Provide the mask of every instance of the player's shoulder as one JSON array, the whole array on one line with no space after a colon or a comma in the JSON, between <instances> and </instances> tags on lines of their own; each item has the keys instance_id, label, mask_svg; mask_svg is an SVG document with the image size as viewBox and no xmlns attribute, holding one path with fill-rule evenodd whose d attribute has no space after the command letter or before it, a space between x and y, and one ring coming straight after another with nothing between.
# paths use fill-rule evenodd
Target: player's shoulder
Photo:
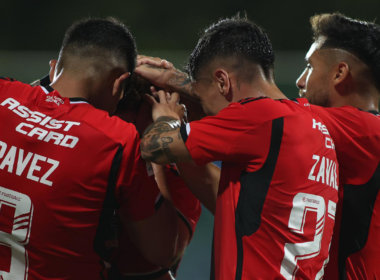
<instances>
[{"instance_id":1,"label":"player's shoulder","mask_svg":"<svg viewBox=\"0 0 380 280\"><path fill-rule=\"evenodd\" d=\"M139 137L138 133L134 125L126 122L115 116L110 116L106 111L98 109L89 104L84 104L80 105L78 106L73 106L73 107L69 114L78 118L83 122L84 122L95 130L104 135L123 146L128 142L133 141L138 141Z\"/></svg>"},{"instance_id":2,"label":"player's shoulder","mask_svg":"<svg viewBox=\"0 0 380 280\"><path fill-rule=\"evenodd\" d=\"M25 87L31 89L32 87L31 85L23 83L15 79L7 77L1 77L0 75L0 88L9 87L14 87L16 86L21 87Z\"/></svg>"},{"instance_id":3,"label":"player's shoulder","mask_svg":"<svg viewBox=\"0 0 380 280\"><path fill-rule=\"evenodd\" d=\"M0 95L2 100L11 99L16 99L17 102L26 103L34 102L39 97L44 96L49 92L41 86L36 86L34 87L29 84L24 83L11 78L0 77Z\"/></svg>"},{"instance_id":4,"label":"player's shoulder","mask_svg":"<svg viewBox=\"0 0 380 280\"><path fill-rule=\"evenodd\" d=\"M0 83L13 82L17 82L17 80L13 79L14 78L0 76Z\"/></svg>"},{"instance_id":5,"label":"player's shoulder","mask_svg":"<svg viewBox=\"0 0 380 280\"><path fill-rule=\"evenodd\" d=\"M310 113L310 110L307 108L308 104L303 100L298 100L280 99L276 100L266 97L260 97L256 98L248 98L235 103L231 103L230 107L235 107L235 111L239 109L245 112L247 120L251 122L259 123L263 123L269 121L279 118L284 117L291 115Z\"/></svg>"},{"instance_id":6,"label":"player's shoulder","mask_svg":"<svg viewBox=\"0 0 380 280\"><path fill-rule=\"evenodd\" d=\"M380 135L380 114L376 111L366 111L350 106L344 106L339 108L327 108L325 109L330 118L331 118L338 124L346 130L350 131L358 136L363 135L363 136L374 135Z\"/></svg>"},{"instance_id":7,"label":"player's shoulder","mask_svg":"<svg viewBox=\"0 0 380 280\"><path fill-rule=\"evenodd\" d=\"M23 83L12 78L4 77L0 77L0 93L3 94L9 93L10 94L15 94L19 95L27 93L33 90L33 88L31 85Z\"/></svg>"},{"instance_id":8,"label":"player's shoulder","mask_svg":"<svg viewBox=\"0 0 380 280\"><path fill-rule=\"evenodd\" d=\"M330 108L326 108L314 105L311 106L312 111L318 115L327 119L332 120L341 125L346 125L359 130L368 129L375 129L379 130L380 126L380 116L379 112L375 111L365 111L355 107L350 106L346 106Z\"/></svg>"}]
</instances>

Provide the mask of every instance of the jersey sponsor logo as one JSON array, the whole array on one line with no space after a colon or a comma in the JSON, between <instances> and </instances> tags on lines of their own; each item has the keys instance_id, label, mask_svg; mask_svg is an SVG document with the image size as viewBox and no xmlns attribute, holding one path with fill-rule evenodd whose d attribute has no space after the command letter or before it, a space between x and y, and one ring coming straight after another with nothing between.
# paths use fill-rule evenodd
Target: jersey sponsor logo
<instances>
[{"instance_id":1,"label":"jersey sponsor logo","mask_svg":"<svg viewBox=\"0 0 380 280\"><path fill-rule=\"evenodd\" d=\"M46 99L46 102L53 102L58 106L62 105L63 103L64 105L64 101L60 98L56 96L52 96L48 95Z\"/></svg>"},{"instance_id":2,"label":"jersey sponsor logo","mask_svg":"<svg viewBox=\"0 0 380 280\"><path fill-rule=\"evenodd\" d=\"M49 116L37 111L33 111L26 107L21 105L18 101L12 98L7 98L9 99L4 100L0 105L6 107L22 118L26 119L26 121L30 123L21 122L16 128L17 132L30 137L43 141L57 145L70 148L74 148L78 142L80 138L74 136L52 131L49 130L54 129L63 129L64 132L69 131L72 127L80 125L82 123L77 122L53 119ZM38 127L31 123L36 123L44 127L45 128Z\"/></svg>"},{"instance_id":3,"label":"jersey sponsor logo","mask_svg":"<svg viewBox=\"0 0 380 280\"><path fill-rule=\"evenodd\" d=\"M320 182L329 186L337 190L338 190L337 177L336 168L337 170L337 165L335 161L331 160L326 157L323 156L313 155L312 158L315 161L313 165L309 174L308 179L312 181Z\"/></svg>"},{"instance_id":4,"label":"jersey sponsor logo","mask_svg":"<svg viewBox=\"0 0 380 280\"><path fill-rule=\"evenodd\" d=\"M322 122L317 122L313 117L313 129L317 129L320 130L323 135L326 135L325 140L325 144L326 148L333 149L335 149L335 146L333 141L330 136L329 132L326 127L326 126L321 123Z\"/></svg>"},{"instance_id":5,"label":"jersey sponsor logo","mask_svg":"<svg viewBox=\"0 0 380 280\"><path fill-rule=\"evenodd\" d=\"M30 180L46 185L51 186L53 185L53 182L49 180L49 176L54 172L59 165L60 162L40 155L29 152L24 151L23 149L12 146L8 149L8 145L4 142L0 141L0 169L19 176L23 176ZM49 169L41 170L40 162L46 162L51 165ZM26 168L30 161L29 169L26 172Z\"/></svg>"}]
</instances>

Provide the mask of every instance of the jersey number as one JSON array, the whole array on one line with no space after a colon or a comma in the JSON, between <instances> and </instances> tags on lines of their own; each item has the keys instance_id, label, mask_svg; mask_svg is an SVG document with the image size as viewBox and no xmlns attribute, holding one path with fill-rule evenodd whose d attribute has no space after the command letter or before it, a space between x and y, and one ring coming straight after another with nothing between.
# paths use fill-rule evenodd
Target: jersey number
<instances>
[{"instance_id":1,"label":"jersey number","mask_svg":"<svg viewBox=\"0 0 380 280\"><path fill-rule=\"evenodd\" d=\"M316 212L317 215L315 228L314 240L302 243L286 243L284 249L284 257L281 266L281 273L285 279L291 280L295 279L296 274L299 268L296 261L316 257L320 252L326 216L326 205L323 197L315 195L303 193L298 193L293 200L293 207L290 216L288 226L291 232L300 234L304 234L304 228L307 214L310 212ZM335 216L335 212L333 213L329 210L336 204L329 200L329 206L328 217L333 219ZM320 279L323 275L324 271L324 267L328 261L327 259L321 269L317 274L316 279Z\"/></svg>"},{"instance_id":2,"label":"jersey number","mask_svg":"<svg viewBox=\"0 0 380 280\"><path fill-rule=\"evenodd\" d=\"M2 187L0 187L0 280L27 280L28 276L28 254L24 246L28 244L33 213L33 204L28 196Z\"/></svg>"}]
</instances>

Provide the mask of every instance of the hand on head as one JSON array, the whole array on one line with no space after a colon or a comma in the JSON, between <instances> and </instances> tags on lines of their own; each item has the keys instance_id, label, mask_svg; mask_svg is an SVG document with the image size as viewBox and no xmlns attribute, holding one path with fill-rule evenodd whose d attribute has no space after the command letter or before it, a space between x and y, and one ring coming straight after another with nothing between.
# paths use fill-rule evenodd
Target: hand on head
<instances>
[{"instance_id":1,"label":"hand on head","mask_svg":"<svg viewBox=\"0 0 380 280\"><path fill-rule=\"evenodd\" d=\"M169 61L156 57L151 57L142 55L138 55L137 67L135 73L148 81L158 88L168 92L178 92L181 96L183 102L189 111L188 112L189 116L188 117L190 121L202 119L205 115L203 109L198 99L194 99L187 91L191 88L191 83L186 74L178 70ZM178 114L182 114L185 110L178 106ZM153 95L157 91L155 87L151 87L150 89Z\"/></svg>"},{"instance_id":2,"label":"hand on head","mask_svg":"<svg viewBox=\"0 0 380 280\"><path fill-rule=\"evenodd\" d=\"M161 60L160 58L156 58L140 55L139 54L137 62L137 67L135 71L136 73L154 85L164 90L168 91L172 91L172 88L168 85L168 81L170 80L177 70L174 68L173 64L165 60Z\"/></svg>"},{"instance_id":3,"label":"hand on head","mask_svg":"<svg viewBox=\"0 0 380 280\"><path fill-rule=\"evenodd\" d=\"M184 116L185 108L182 104L179 104L179 93L174 93L170 94L162 90L153 93L153 95L145 94L144 97L152 106L152 117L154 122L160 117L165 116L169 116L177 119L182 120ZM155 99L158 98L158 101Z\"/></svg>"}]
</instances>

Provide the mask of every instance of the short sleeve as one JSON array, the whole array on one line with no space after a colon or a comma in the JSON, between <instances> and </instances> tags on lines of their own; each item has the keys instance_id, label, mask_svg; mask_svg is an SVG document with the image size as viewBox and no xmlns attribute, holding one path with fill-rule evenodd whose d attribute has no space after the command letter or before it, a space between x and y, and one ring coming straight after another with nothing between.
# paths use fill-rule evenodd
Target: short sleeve
<instances>
[{"instance_id":1,"label":"short sleeve","mask_svg":"<svg viewBox=\"0 0 380 280\"><path fill-rule=\"evenodd\" d=\"M120 210L125 217L130 220L137 221L145 219L153 215L156 210L156 201L160 194L158 187L154 179L150 178L148 174L146 165L140 155L140 150L139 145L140 143L137 131L133 139L131 136L129 142L125 145L117 183L116 196L119 202L122 206Z\"/></svg>"},{"instance_id":2,"label":"short sleeve","mask_svg":"<svg viewBox=\"0 0 380 280\"><path fill-rule=\"evenodd\" d=\"M8 92L11 85L15 80L11 78L0 77L0 95L2 95Z\"/></svg>"},{"instance_id":3,"label":"short sleeve","mask_svg":"<svg viewBox=\"0 0 380 280\"><path fill-rule=\"evenodd\" d=\"M252 106L245 106L238 103L233 103L216 115L212 117L207 117L199 121L189 123L186 128L187 137L186 141L186 145L192 158L197 165L202 165L210 162L217 161L244 162L251 161L262 156L269 147L269 143L265 143L270 135L270 121L263 129L263 122L256 118L254 113L251 117L248 109Z\"/></svg>"}]
</instances>

